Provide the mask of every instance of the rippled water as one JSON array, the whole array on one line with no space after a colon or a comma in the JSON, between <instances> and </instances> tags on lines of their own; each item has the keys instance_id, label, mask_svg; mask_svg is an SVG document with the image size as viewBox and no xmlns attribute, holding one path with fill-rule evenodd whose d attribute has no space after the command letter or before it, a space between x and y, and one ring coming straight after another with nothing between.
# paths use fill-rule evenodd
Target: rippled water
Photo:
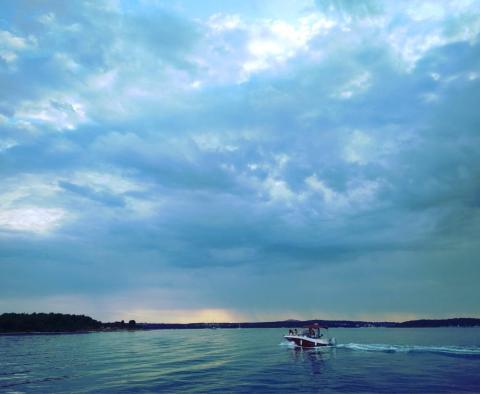
<instances>
[{"instance_id":1,"label":"rippled water","mask_svg":"<svg viewBox=\"0 0 480 394\"><path fill-rule=\"evenodd\" d=\"M331 334L337 338L338 346L334 348L306 350L294 348L284 342L282 336L287 330L268 329L170 330L39 336L0 336L0 392L11 393L141 393L164 392L200 393L327 392L438 393L480 392L480 328L398 329L330 329Z\"/></svg>"}]
</instances>

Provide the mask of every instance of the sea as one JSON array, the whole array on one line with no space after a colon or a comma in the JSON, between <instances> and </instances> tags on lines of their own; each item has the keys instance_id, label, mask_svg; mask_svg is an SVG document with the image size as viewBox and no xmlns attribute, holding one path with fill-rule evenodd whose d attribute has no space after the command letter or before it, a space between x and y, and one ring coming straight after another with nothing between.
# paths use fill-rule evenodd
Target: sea
<instances>
[{"instance_id":1,"label":"sea","mask_svg":"<svg viewBox=\"0 0 480 394\"><path fill-rule=\"evenodd\" d=\"M169 393L480 393L480 328L333 328L328 331L337 341L337 347L306 350L291 346L282 337L289 331L282 329L219 329L130 331L88 333L84 334L0 336L0 393Z\"/></svg>"}]
</instances>

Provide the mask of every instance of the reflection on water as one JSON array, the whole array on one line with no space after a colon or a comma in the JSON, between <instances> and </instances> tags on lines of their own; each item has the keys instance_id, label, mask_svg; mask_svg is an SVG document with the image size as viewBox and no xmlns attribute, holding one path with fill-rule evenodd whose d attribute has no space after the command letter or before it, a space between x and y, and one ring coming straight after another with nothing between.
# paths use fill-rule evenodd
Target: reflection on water
<instances>
[{"instance_id":1,"label":"reflection on water","mask_svg":"<svg viewBox=\"0 0 480 394\"><path fill-rule=\"evenodd\" d=\"M302 349L297 347L291 350L291 352L293 361L297 363L301 363L310 366L312 374L320 374L322 371L322 369L324 362L323 356L324 358L323 352L316 351L316 349Z\"/></svg>"},{"instance_id":2,"label":"reflection on water","mask_svg":"<svg viewBox=\"0 0 480 394\"><path fill-rule=\"evenodd\" d=\"M438 392L476 391L480 385L480 329L331 329L339 342L339 347L302 349L283 342L284 330L272 329L212 330L179 330L97 333L86 335L25 336L0 336L0 393L74 393L217 392L221 393L276 392Z\"/></svg>"}]
</instances>

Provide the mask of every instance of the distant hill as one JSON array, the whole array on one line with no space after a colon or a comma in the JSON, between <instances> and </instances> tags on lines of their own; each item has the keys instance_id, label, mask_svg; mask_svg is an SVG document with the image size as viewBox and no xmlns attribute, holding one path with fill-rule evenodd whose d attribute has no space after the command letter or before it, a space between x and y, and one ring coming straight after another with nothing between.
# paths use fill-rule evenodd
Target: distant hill
<instances>
[{"instance_id":1,"label":"distant hill","mask_svg":"<svg viewBox=\"0 0 480 394\"><path fill-rule=\"evenodd\" d=\"M267 322L253 322L231 323L189 323L185 324L175 323L138 323L139 327L146 329L194 329L217 328L296 328L315 323L328 328L351 328L372 327L405 328L414 327L418 328L427 327L450 327L454 326L467 327L480 326L480 319L472 318L455 318L451 319L429 320L414 320L400 323L394 322L376 322L360 321L338 320L307 320L303 321L297 320L290 320Z\"/></svg>"},{"instance_id":2,"label":"distant hill","mask_svg":"<svg viewBox=\"0 0 480 394\"><path fill-rule=\"evenodd\" d=\"M396 324L399 327L418 327L416 328L425 327L465 327L480 326L480 319L472 318L453 318L449 319L439 319L429 320L425 319L408 321Z\"/></svg>"}]
</instances>

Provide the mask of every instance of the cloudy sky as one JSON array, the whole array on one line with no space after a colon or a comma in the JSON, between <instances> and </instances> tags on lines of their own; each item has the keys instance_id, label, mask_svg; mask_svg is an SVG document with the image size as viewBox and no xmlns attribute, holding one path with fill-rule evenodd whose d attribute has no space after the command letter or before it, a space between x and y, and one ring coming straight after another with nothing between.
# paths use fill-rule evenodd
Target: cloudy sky
<instances>
[{"instance_id":1,"label":"cloudy sky","mask_svg":"<svg viewBox=\"0 0 480 394\"><path fill-rule=\"evenodd\" d=\"M131 319L162 322L268 320L290 318L405 319L419 317L479 316L480 242L480 2L467 0L393 2L324 0L126 1L3 1L0 16L0 312L54 311L88 314L100 320Z\"/></svg>"}]
</instances>

